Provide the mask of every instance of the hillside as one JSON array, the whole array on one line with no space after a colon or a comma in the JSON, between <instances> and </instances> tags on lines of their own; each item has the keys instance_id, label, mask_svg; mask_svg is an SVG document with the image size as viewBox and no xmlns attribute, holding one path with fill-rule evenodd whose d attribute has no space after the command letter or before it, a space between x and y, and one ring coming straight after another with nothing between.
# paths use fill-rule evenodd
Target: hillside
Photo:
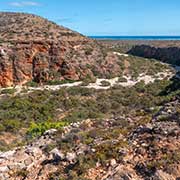
<instances>
[{"instance_id":1,"label":"hillside","mask_svg":"<svg viewBox=\"0 0 180 180\"><path fill-rule=\"evenodd\" d=\"M97 75L101 77L108 75L114 76L119 74L118 57L110 53L108 54L104 53L103 48L94 41L83 36L75 32L35 15L18 13L0 13L0 55L1 59L0 70L0 86L4 87L9 86L25 84L32 81L39 83L55 80L59 81L64 79L71 80L93 79Z\"/></svg>"},{"instance_id":2,"label":"hillside","mask_svg":"<svg viewBox=\"0 0 180 180\"><path fill-rule=\"evenodd\" d=\"M174 41L176 40L168 41L152 41L154 40L144 41L143 40L137 41L138 40L133 41L129 40L125 41L101 40L100 42L107 48L111 49L112 50L116 50L118 49L121 53L125 53L130 54L136 56L147 58L151 58L159 60L163 62L168 63L174 65L180 65L180 41Z\"/></svg>"},{"instance_id":3,"label":"hillside","mask_svg":"<svg viewBox=\"0 0 180 180\"><path fill-rule=\"evenodd\" d=\"M165 42L134 42L114 41L104 42L92 40L82 35L35 15L18 13L0 13L0 35L1 39L0 46L0 180L133 180L178 180L180 176L180 128L179 124L180 116L180 86L179 75L180 66L174 69L173 62L166 64L160 59L153 59L129 52L137 45L150 45L156 48L165 48ZM166 60L172 52L171 49L162 55ZM167 42L171 46L175 46L174 42ZM175 45L178 49L178 41Z\"/></svg>"},{"instance_id":4,"label":"hillside","mask_svg":"<svg viewBox=\"0 0 180 180\"><path fill-rule=\"evenodd\" d=\"M180 114L179 89L169 93L164 90L173 84L172 82L164 79L153 82L146 85L142 82L138 83L132 87L117 86L106 90L98 90L81 87L62 88L55 91L47 90L41 91L37 90L28 94L8 95L1 96L0 103L0 119L1 123L0 130L1 147L0 160L0 176L2 179L19 180L28 180L37 179L54 180L58 179L67 180L97 180L120 180L118 179L143 180L157 178L163 180L167 177L173 180L180 176L179 171L179 131L180 133L179 122ZM169 171L170 167L174 171Z\"/></svg>"},{"instance_id":5,"label":"hillside","mask_svg":"<svg viewBox=\"0 0 180 180\"><path fill-rule=\"evenodd\" d=\"M128 53L134 55L142 57L151 58L153 58L161 60L162 62L169 63L175 65L180 65L180 48L178 47L165 47L163 48L151 46L145 45L140 45L132 48Z\"/></svg>"},{"instance_id":6,"label":"hillside","mask_svg":"<svg viewBox=\"0 0 180 180\"><path fill-rule=\"evenodd\" d=\"M32 41L54 41L56 42L62 40L67 40L71 41L80 40L85 40L86 38L78 33L64 27L60 26L55 23L36 15L23 13L15 13L1 12L0 15L0 27L1 41L27 41L25 42Z\"/></svg>"}]
</instances>

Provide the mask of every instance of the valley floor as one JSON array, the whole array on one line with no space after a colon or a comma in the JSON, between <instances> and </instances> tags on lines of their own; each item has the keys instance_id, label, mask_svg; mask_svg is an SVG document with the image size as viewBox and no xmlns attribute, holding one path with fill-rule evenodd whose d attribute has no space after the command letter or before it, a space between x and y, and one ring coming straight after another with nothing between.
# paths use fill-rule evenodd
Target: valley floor
<instances>
[{"instance_id":1,"label":"valley floor","mask_svg":"<svg viewBox=\"0 0 180 180\"><path fill-rule=\"evenodd\" d=\"M164 71L166 72L160 72L158 73L154 76L144 74L140 74L136 79L133 79L133 77L124 75L121 77L117 77L110 79L103 79L97 78L95 83L90 83L87 85L82 85L83 83L82 81L78 81L73 83L68 83L57 85L46 85L37 87L19 86L18 85L14 87L4 88L0 89L1 91L10 89L14 89L15 90L15 94L20 94L26 91L26 93L29 93L33 91L39 90L41 91L46 90L50 90L55 91L60 89L64 87L73 87L78 86L86 88L90 88L102 90L104 89L105 90L117 85L118 86L127 87L131 87L138 83L139 82L143 82L146 84L148 84L153 82L156 80L162 80L167 78L168 79L172 78L175 74L169 70ZM176 67L177 71L179 71L180 67ZM103 85L103 82L108 83L105 85ZM123 79L123 82L121 82L121 79Z\"/></svg>"}]
</instances>

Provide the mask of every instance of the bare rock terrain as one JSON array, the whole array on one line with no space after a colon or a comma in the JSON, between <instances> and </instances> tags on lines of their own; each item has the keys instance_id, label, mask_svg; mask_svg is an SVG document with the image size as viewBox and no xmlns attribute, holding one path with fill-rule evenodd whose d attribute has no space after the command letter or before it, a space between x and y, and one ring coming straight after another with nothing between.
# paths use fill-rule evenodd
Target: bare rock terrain
<instances>
[{"instance_id":1,"label":"bare rock terrain","mask_svg":"<svg viewBox=\"0 0 180 180\"><path fill-rule=\"evenodd\" d=\"M51 80L61 80L65 79L76 80L81 80L87 78L92 78L96 75L103 76L110 74L117 75L119 72L118 63L117 65L118 57L111 53L108 54L104 53L102 47L94 41L86 37L68 29L35 15L18 13L0 13L0 61L1 59L0 68L0 86L5 87L20 84L24 84L30 81L34 81L38 83L42 83Z\"/></svg>"}]
</instances>

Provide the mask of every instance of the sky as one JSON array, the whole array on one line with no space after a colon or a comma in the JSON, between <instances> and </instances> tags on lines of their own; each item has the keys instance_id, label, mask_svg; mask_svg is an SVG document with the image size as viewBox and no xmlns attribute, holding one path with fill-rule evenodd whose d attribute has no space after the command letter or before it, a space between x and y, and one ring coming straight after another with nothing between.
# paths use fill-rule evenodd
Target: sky
<instances>
[{"instance_id":1,"label":"sky","mask_svg":"<svg viewBox=\"0 0 180 180\"><path fill-rule=\"evenodd\" d=\"M77 31L85 35L92 36L96 35L99 36L103 35L114 36L134 36L157 35L161 35L180 36L180 23L179 19L180 15L180 0L0 0L0 11L25 12L39 15L48 19L56 22L56 23Z\"/></svg>"}]
</instances>

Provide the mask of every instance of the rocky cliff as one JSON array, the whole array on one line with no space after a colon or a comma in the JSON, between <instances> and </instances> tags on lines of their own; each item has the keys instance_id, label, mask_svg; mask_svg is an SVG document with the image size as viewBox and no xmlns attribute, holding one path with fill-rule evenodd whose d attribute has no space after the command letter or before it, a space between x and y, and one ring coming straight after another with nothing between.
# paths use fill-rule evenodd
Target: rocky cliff
<instances>
[{"instance_id":1,"label":"rocky cliff","mask_svg":"<svg viewBox=\"0 0 180 180\"><path fill-rule=\"evenodd\" d=\"M94 41L75 32L35 15L18 13L0 13L0 86L10 86L18 84L24 84L30 81L34 81L38 83L41 83L52 80L60 80L65 79L78 80L87 78L93 78L95 75L104 76L108 74L118 74L119 69L117 63L117 55L104 53L103 48Z\"/></svg>"},{"instance_id":2,"label":"rocky cliff","mask_svg":"<svg viewBox=\"0 0 180 180\"><path fill-rule=\"evenodd\" d=\"M180 48L176 46L177 47L157 47L149 45L137 45L132 48L132 49L128 51L128 53L134 55L147 58L152 58L157 59L170 64L176 65L180 65Z\"/></svg>"}]
</instances>

